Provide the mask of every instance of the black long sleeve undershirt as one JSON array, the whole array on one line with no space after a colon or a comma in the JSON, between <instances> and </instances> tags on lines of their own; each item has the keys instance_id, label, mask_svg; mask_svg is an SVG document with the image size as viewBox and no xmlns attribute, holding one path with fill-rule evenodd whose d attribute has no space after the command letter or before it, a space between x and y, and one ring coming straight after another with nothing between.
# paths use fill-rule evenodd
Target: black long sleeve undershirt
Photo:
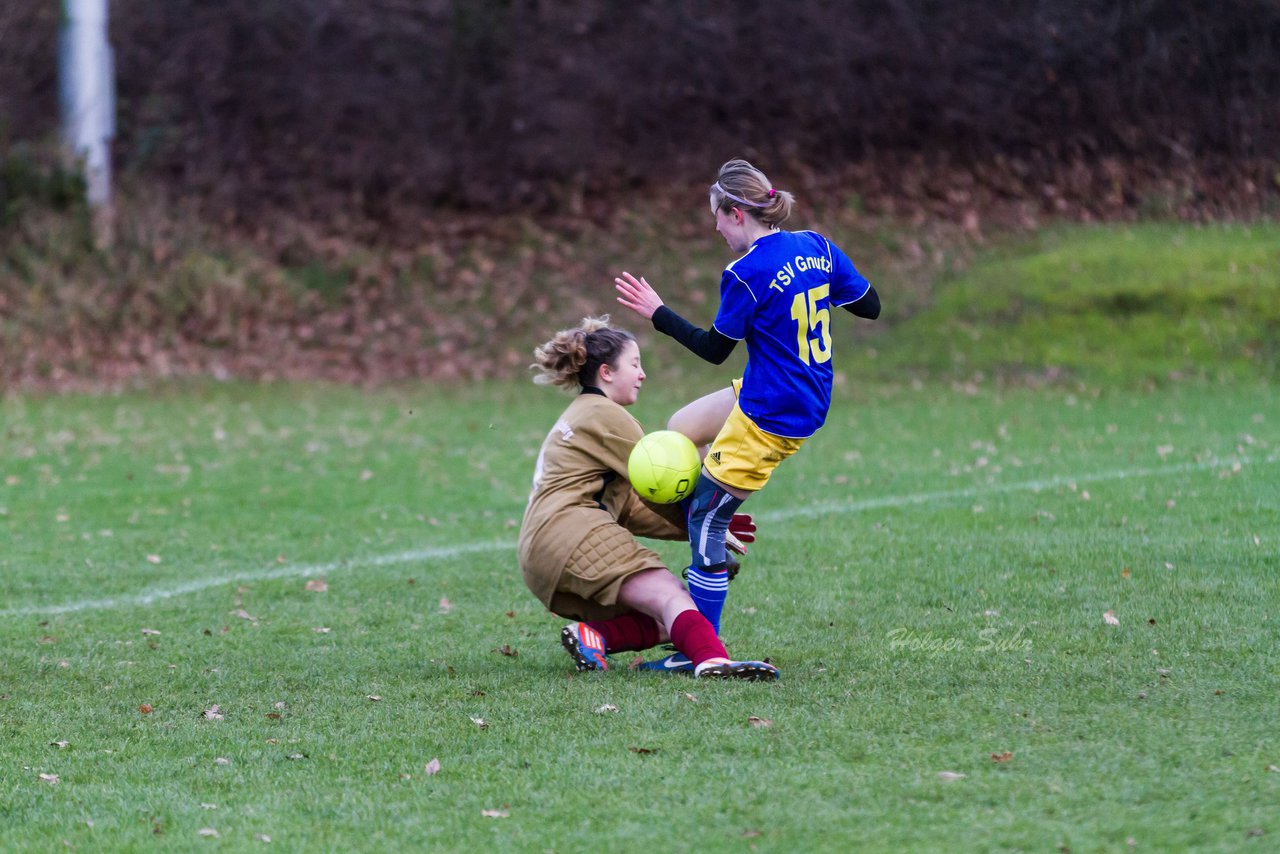
<instances>
[{"instance_id":1,"label":"black long sleeve undershirt","mask_svg":"<svg viewBox=\"0 0 1280 854\"><path fill-rule=\"evenodd\" d=\"M662 304L655 312L652 318L653 325L656 330L673 338L699 357L713 364L722 364L734 350L737 341L722 334L715 329L701 329L682 317L667 306ZM846 304L843 308L856 316L874 320L879 316L881 307L878 295L872 286L867 292L855 302Z\"/></svg>"},{"instance_id":2,"label":"black long sleeve undershirt","mask_svg":"<svg viewBox=\"0 0 1280 854\"><path fill-rule=\"evenodd\" d=\"M697 327L663 304L655 312L652 318L653 325L656 330L672 337L701 358L713 364L721 364L726 360L737 344L736 340L723 335L713 328L706 330Z\"/></svg>"},{"instance_id":3,"label":"black long sleeve undershirt","mask_svg":"<svg viewBox=\"0 0 1280 854\"><path fill-rule=\"evenodd\" d=\"M852 303L847 304L842 307L856 316L872 320L878 318L881 308L879 297L873 286L868 285L868 289L864 295Z\"/></svg>"}]
</instances>

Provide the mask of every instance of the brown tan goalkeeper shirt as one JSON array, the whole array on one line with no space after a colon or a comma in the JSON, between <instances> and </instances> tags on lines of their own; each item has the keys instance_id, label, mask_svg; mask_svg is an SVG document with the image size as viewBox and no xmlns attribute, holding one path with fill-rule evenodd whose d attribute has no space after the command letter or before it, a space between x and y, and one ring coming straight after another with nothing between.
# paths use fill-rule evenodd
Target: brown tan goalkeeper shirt
<instances>
[{"instance_id":1,"label":"brown tan goalkeeper shirt","mask_svg":"<svg viewBox=\"0 0 1280 854\"><path fill-rule=\"evenodd\" d=\"M603 525L619 524L636 535L664 539L684 539L686 535L680 504L659 506L642 501L632 488L627 475L627 460L634 445L645 433L640 424L627 410L602 394L588 391L578 395L563 412L544 441L535 468L533 486L520 531L517 556L531 590L545 605L551 601L562 571L575 548L589 532Z\"/></svg>"}]
</instances>

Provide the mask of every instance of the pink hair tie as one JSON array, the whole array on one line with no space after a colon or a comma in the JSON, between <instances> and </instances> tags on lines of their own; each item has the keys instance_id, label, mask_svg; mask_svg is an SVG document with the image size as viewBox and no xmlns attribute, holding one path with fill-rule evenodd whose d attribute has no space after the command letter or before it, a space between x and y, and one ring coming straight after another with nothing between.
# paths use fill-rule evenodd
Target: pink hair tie
<instances>
[{"instance_id":1,"label":"pink hair tie","mask_svg":"<svg viewBox=\"0 0 1280 854\"><path fill-rule=\"evenodd\" d=\"M771 188L768 192L768 196L771 198L775 196L777 191L776 190L776 189Z\"/></svg>"}]
</instances>

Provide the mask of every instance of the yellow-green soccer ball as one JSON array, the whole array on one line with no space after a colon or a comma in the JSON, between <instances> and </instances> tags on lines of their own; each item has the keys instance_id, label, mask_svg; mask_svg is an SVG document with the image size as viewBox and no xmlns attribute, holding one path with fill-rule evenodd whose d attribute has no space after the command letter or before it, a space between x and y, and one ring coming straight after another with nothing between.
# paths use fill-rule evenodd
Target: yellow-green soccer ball
<instances>
[{"instance_id":1,"label":"yellow-green soccer ball","mask_svg":"<svg viewBox=\"0 0 1280 854\"><path fill-rule=\"evenodd\" d=\"M690 439L677 431L661 430L646 434L633 448L628 461L628 475L633 488L643 498L656 504L671 504L679 501L691 492L696 482L701 466L698 450Z\"/></svg>"}]
</instances>

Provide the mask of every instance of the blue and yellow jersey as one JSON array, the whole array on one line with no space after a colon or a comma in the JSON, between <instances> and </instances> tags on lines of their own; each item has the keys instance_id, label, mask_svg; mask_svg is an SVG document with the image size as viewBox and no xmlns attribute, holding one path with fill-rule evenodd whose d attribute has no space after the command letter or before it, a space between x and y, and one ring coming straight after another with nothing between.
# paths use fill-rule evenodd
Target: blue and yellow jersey
<instances>
[{"instance_id":1,"label":"blue and yellow jersey","mask_svg":"<svg viewBox=\"0 0 1280 854\"><path fill-rule=\"evenodd\" d=\"M829 409L833 376L832 359L831 310L859 300L871 286L841 249L819 233L778 231L759 238L743 256L728 265L722 274L720 306L713 327L725 337L745 341L749 352L739 402L743 412L765 431L784 437L806 438L822 427Z\"/></svg>"}]
</instances>

